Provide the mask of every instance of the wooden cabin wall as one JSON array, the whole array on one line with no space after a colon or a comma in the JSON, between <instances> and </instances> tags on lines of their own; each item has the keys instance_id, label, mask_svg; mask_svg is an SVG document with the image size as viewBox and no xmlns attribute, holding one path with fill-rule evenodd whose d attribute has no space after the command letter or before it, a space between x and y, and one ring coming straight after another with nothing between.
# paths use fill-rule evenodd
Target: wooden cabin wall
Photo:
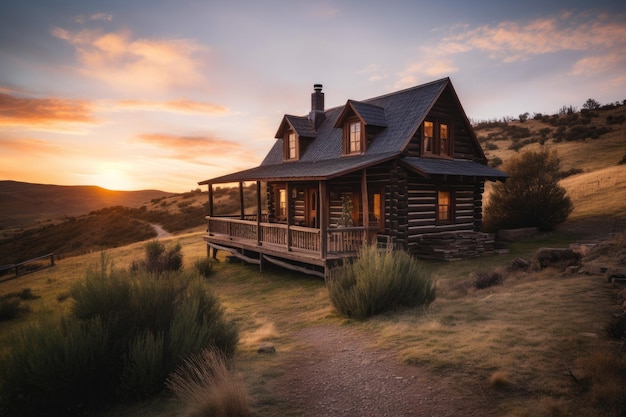
<instances>
[{"instance_id":1,"label":"wooden cabin wall","mask_svg":"<svg viewBox=\"0 0 626 417\"><path fill-rule=\"evenodd\" d=\"M472 159L476 156L472 144L467 127L466 127L464 118L459 115L459 108L456 101L447 89L435 104L429 113L429 117L436 119L446 119L452 124L453 146L454 159ZM420 156L422 143L422 128L420 127L411 139L408 145L407 149L409 156Z\"/></svg>"}]
</instances>

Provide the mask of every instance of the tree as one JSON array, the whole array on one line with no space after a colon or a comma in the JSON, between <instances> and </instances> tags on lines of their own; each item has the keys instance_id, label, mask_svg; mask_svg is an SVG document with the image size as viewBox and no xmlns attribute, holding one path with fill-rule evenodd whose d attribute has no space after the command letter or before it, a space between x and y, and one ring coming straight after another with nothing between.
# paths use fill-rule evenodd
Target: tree
<instances>
[{"instance_id":1,"label":"tree","mask_svg":"<svg viewBox=\"0 0 626 417\"><path fill-rule=\"evenodd\" d=\"M527 112L524 113L519 115L519 119L520 123L523 123L528 120L529 116L529 113Z\"/></svg>"},{"instance_id":2,"label":"tree","mask_svg":"<svg viewBox=\"0 0 626 417\"><path fill-rule=\"evenodd\" d=\"M527 151L512 159L506 165L504 170L509 174L509 178L503 183L498 183L494 185L484 212L483 228L491 232L504 228L538 227L542 230L548 230L565 221L573 209L572 201L566 194L565 189L558 184L560 168L560 161L555 150L551 152L545 148L538 151Z\"/></svg>"},{"instance_id":3,"label":"tree","mask_svg":"<svg viewBox=\"0 0 626 417\"><path fill-rule=\"evenodd\" d=\"M582 108L586 110L595 110L599 108L600 107L600 103L594 99L590 98L583 104Z\"/></svg>"}]
</instances>

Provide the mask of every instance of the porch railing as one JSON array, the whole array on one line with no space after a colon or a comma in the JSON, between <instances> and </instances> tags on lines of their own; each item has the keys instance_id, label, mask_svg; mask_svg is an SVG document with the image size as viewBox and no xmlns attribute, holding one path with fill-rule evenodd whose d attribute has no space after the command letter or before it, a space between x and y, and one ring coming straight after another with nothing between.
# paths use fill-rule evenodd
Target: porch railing
<instances>
[{"instance_id":1,"label":"porch railing","mask_svg":"<svg viewBox=\"0 0 626 417\"><path fill-rule=\"evenodd\" d=\"M208 217L208 234L222 236L231 240L241 240L260 245L274 245L284 247L287 251L295 250L319 253L323 256L327 254L321 254L321 229L297 226L290 226L280 223L268 223L222 217ZM366 241L374 242L376 237L376 230L362 227L351 227L349 228L327 228L327 253L333 253L340 254L357 252Z\"/></svg>"}]
</instances>

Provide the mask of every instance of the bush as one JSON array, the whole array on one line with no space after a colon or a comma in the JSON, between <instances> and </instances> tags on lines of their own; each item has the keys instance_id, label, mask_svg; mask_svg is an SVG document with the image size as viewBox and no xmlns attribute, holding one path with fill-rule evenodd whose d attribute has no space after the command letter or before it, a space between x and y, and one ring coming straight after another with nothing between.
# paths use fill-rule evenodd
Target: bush
<instances>
[{"instance_id":1,"label":"bush","mask_svg":"<svg viewBox=\"0 0 626 417\"><path fill-rule=\"evenodd\" d=\"M29 310L21 306L21 300L16 297L2 297L0 300L0 321L6 321L11 320L15 318L22 313Z\"/></svg>"},{"instance_id":2,"label":"bush","mask_svg":"<svg viewBox=\"0 0 626 417\"><path fill-rule=\"evenodd\" d=\"M430 304L435 298L435 289L433 283L418 261L405 252L401 251L382 251L377 249L375 245L362 247L357 260L330 270L327 285L331 300L336 309L348 317L362 319L399 307L410 307Z\"/></svg>"},{"instance_id":3,"label":"bush","mask_svg":"<svg viewBox=\"0 0 626 417\"><path fill-rule=\"evenodd\" d=\"M183 263L183 257L180 244L178 243L168 248L161 242L157 240L149 241L145 246L145 259L141 261L134 261L131 266L132 271L144 270L150 273L158 274L169 271L178 271L182 269Z\"/></svg>"},{"instance_id":4,"label":"bush","mask_svg":"<svg viewBox=\"0 0 626 417\"><path fill-rule=\"evenodd\" d=\"M213 263L210 258L206 257L205 258L199 259L194 263L194 266L200 275L206 278L210 277L213 273Z\"/></svg>"},{"instance_id":5,"label":"bush","mask_svg":"<svg viewBox=\"0 0 626 417\"><path fill-rule=\"evenodd\" d=\"M10 410L12 415L24 416L85 414L113 401L135 398L144 398L159 392L163 387L168 374L181 364L184 359L212 345L226 355L232 355L238 341L237 327L224 319L223 310L214 294L205 289L198 274L175 272L155 274L143 271L132 273L114 268L103 253L100 268L88 270L85 279L71 286L70 295L74 301L69 316L57 323L47 323L31 327L18 334L0 367L3 371L0 380L0 410Z\"/></svg>"},{"instance_id":6,"label":"bush","mask_svg":"<svg viewBox=\"0 0 626 417\"><path fill-rule=\"evenodd\" d=\"M168 380L167 385L170 389L184 405L184 416L209 417L245 417L250 415L248 396L242 381L229 368L227 358L216 349L206 349L201 353L193 356L174 372Z\"/></svg>"},{"instance_id":7,"label":"bush","mask_svg":"<svg viewBox=\"0 0 626 417\"><path fill-rule=\"evenodd\" d=\"M560 171L559 167L560 162L555 152L550 152L546 149L538 151L527 151L510 160L504 170L509 174L509 178L503 183L495 183L484 211L483 228L487 231L495 231L508 228L537 227L543 230L550 230L555 226L565 221L574 208L564 188L558 184Z\"/></svg>"},{"instance_id":8,"label":"bush","mask_svg":"<svg viewBox=\"0 0 626 417\"><path fill-rule=\"evenodd\" d=\"M479 271L475 273L474 282L474 287L478 289L483 289L498 285L503 282L503 278L502 274L496 271Z\"/></svg>"}]
</instances>

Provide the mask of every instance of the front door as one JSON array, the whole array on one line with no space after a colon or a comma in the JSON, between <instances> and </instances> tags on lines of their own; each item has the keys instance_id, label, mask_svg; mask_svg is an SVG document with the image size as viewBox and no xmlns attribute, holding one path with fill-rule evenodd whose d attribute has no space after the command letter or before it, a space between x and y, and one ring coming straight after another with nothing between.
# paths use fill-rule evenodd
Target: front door
<instances>
[{"instance_id":1,"label":"front door","mask_svg":"<svg viewBox=\"0 0 626 417\"><path fill-rule=\"evenodd\" d=\"M318 217L318 208L319 206L318 189L313 187L307 189L306 194L306 227L319 228Z\"/></svg>"}]
</instances>

